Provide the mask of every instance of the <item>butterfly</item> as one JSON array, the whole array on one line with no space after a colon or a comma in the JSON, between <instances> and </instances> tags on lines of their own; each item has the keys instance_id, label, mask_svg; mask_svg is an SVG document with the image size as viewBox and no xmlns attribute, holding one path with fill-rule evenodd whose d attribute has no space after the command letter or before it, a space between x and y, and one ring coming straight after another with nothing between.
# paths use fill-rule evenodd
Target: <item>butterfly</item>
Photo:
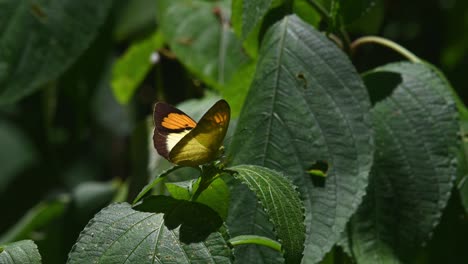
<instances>
[{"instance_id":1,"label":"butterfly","mask_svg":"<svg viewBox=\"0 0 468 264\"><path fill-rule=\"evenodd\" d=\"M204 114L198 123L182 111L164 102L159 102L155 104L153 117L155 125L153 140L154 146L159 154L174 164L193 167L207 163L214 160L220 156L223 148L222 144L228 128L230 119L230 108L228 104L225 100L219 100Z\"/></svg>"}]
</instances>

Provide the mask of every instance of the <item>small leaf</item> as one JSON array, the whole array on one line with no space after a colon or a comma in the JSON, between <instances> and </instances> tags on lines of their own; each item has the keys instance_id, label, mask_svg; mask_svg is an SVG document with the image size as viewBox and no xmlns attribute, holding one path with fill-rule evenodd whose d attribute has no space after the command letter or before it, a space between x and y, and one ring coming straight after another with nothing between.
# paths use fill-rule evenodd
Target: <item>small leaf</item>
<instances>
[{"instance_id":1,"label":"small leaf","mask_svg":"<svg viewBox=\"0 0 468 264\"><path fill-rule=\"evenodd\" d=\"M391 72L401 75L401 81L390 97L376 104L372 111L376 142L375 162L373 166L367 195L351 223L351 229L348 233L354 255L359 263L386 263L412 259L417 249L431 237L434 228L438 223L450 196L456 171L456 157L458 124L456 107L446 84L431 68L423 64L395 63L374 69L369 76L383 72ZM376 86L368 88L372 90L381 88Z\"/></svg>"},{"instance_id":2,"label":"small leaf","mask_svg":"<svg viewBox=\"0 0 468 264\"><path fill-rule=\"evenodd\" d=\"M159 195L145 198L141 203L134 206L134 209L145 212L150 212L163 213L166 227L171 230L179 226L180 226L180 241L187 243L201 242L207 238L212 233L218 230L221 226L223 222L222 218L212 209L204 204L183 200L178 200L167 196Z\"/></svg>"},{"instance_id":3,"label":"small leaf","mask_svg":"<svg viewBox=\"0 0 468 264\"><path fill-rule=\"evenodd\" d=\"M302 253L304 249L305 234L304 215L304 208L297 192L292 184L278 172L262 167L250 165L242 165L230 168L237 172L234 176L249 187L257 196L274 226L285 252L285 258L287 263L300 263L302 258Z\"/></svg>"},{"instance_id":4,"label":"small leaf","mask_svg":"<svg viewBox=\"0 0 468 264\"><path fill-rule=\"evenodd\" d=\"M41 257L36 244L31 240L21 240L23 241L18 241L10 244L0 245L0 263L5 264L26 264L24 263L33 264L38 264L42 263L41 261Z\"/></svg>"},{"instance_id":5,"label":"small leaf","mask_svg":"<svg viewBox=\"0 0 468 264\"><path fill-rule=\"evenodd\" d=\"M223 237L217 232L210 235L204 242L188 244L181 243L178 239L179 235L179 228L170 230L164 226L163 214L139 212L132 209L129 204L112 204L105 208L92 219L81 233L77 242L72 249L69 255L68 263L137 263L141 264L152 263L231 263L231 253Z\"/></svg>"},{"instance_id":6,"label":"small leaf","mask_svg":"<svg viewBox=\"0 0 468 264\"><path fill-rule=\"evenodd\" d=\"M77 1L73 0L52 0L50 1L0 1L0 47L0 104L12 103L35 91L48 82L55 79L63 73L88 47L97 34L100 26L104 23L113 1L109 0L100 1L88 0Z\"/></svg>"},{"instance_id":7,"label":"small leaf","mask_svg":"<svg viewBox=\"0 0 468 264\"><path fill-rule=\"evenodd\" d=\"M118 102L122 104L127 104L135 92L138 86L143 80L146 75L155 62L151 58L152 54L157 54L157 50L161 48L164 43L164 41L161 34L157 31L148 38L129 47L125 53L113 66L111 83L114 94Z\"/></svg>"}]
</instances>

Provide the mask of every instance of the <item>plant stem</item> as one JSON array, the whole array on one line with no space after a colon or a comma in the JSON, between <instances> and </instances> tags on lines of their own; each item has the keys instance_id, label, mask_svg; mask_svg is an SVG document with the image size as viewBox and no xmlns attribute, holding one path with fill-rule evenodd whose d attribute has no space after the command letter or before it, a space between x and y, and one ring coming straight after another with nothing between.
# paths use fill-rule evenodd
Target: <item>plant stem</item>
<instances>
[{"instance_id":1,"label":"plant stem","mask_svg":"<svg viewBox=\"0 0 468 264\"><path fill-rule=\"evenodd\" d=\"M266 237L253 235L241 235L230 239L229 242L232 246L235 246L249 244L253 244L265 246L275 250L279 252L282 252L281 247L282 247L280 243L276 241Z\"/></svg>"},{"instance_id":2,"label":"plant stem","mask_svg":"<svg viewBox=\"0 0 468 264\"><path fill-rule=\"evenodd\" d=\"M422 61L415 55L405 48L395 42L392 41L381 37L375 36L365 36L367 37L362 37L357 39L350 45L351 53L352 54L356 51L358 47L364 44L371 43L379 44L383 46L387 47L395 51L412 62L417 63L421 63Z\"/></svg>"}]
</instances>

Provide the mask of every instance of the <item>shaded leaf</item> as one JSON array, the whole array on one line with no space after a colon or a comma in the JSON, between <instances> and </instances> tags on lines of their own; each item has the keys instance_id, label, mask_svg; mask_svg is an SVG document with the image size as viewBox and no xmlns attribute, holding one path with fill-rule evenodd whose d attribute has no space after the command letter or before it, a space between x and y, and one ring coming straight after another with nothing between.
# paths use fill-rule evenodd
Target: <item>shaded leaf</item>
<instances>
[{"instance_id":1,"label":"shaded leaf","mask_svg":"<svg viewBox=\"0 0 468 264\"><path fill-rule=\"evenodd\" d=\"M150 30L154 29L156 25L156 1L150 0L135 0L131 1L119 2L118 13L117 12L118 19L116 19L113 33L114 37L117 41L125 40L140 33Z\"/></svg>"},{"instance_id":2,"label":"shaded leaf","mask_svg":"<svg viewBox=\"0 0 468 264\"><path fill-rule=\"evenodd\" d=\"M167 228L171 230L180 226L180 241L187 243L201 242L207 238L212 233L217 231L221 226L223 222L222 218L211 208L201 203L175 199L174 198L162 195L146 197L141 203L134 206L135 209L140 211L162 213L164 214L164 223Z\"/></svg>"},{"instance_id":3,"label":"shaded leaf","mask_svg":"<svg viewBox=\"0 0 468 264\"><path fill-rule=\"evenodd\" d=\"M232 7L233 5L232 12L234 28L238 31L243 40L261 21L264 17L274 1L272 0L233 0Z\"/></svg>"},{"instance_id":4,"label":"shaded leaf","mask_svg":"<svg viewBox=\"0 0 468 264\"><path fill-rule=\"evenodd\" d=\"M239 119L234 139L229 149L233 164L256 164L284 172L285 176L290 177L301 193L306 209L307 237L303 260L313 263L319 261L339 238L340 234L349 218L356 209L364 193L371 164L373 148L371 131L368 119L370 105L366 90L360 78L346 56L322 34L295 16L288 16L271 28L265 35L261 49L256 74ZM326 178L322 178L322 184L315 184L312 178L307 172L317 160L327 162L329 166ZM246 231L259 224L253 220L242 225ZM233 215L240 215L245 208L230 209ZM237 193L230 194L239 198Z\"/></svg>"},{"instance_id":5,"label":"shaded leaf","mask_svg":"<svg viewBox=\"0 0 468 264\"><path fill-rule=\"evenodd\" d=\"M160 0L158 3L158 16L160 28L172 51L183 64L199 78L213 87L218 88L229 82L234 74L248 64L250 60L247 55L243 53L241 43L229 27L229 8L225 2L215 2L182 0L178 1L166 0Z\"/></svg>"},{"instance_id":6,"label":"shaded leaf","mask_svg":"<svg viewBox=\"0 0 468 264\"><path fill-rule=\"evenodd\" d=\"M37 245L31 240L23 240L12 243L4 245L0 245L0 263L5 264L22 264L26 263L31 264L38 264L42 263L41 261L41 257L38 250Z\"/></svg>"},{"instance_id":7,"label":"shaded leaf","mask_svg":"<svg viewBox=\"0 0 468 264\"><path fill-rule=\"evenodd\" d=\"M300 263L302 258L302 253L304 249L305 234L304 215L304 208L299 198L299 194L291 183L284 176L277 172L263 167L248 165L242 165L230 168L237 172L234 176L249 187L256 195L274 226L279 239L281 240L283 248L285 252L285 259L287 263Z\"/></svg>"},{"instance_id":8,"label":"shaded leaf","mask_svg":"<svg viewBox=\"0 0 468 264\"><path fill-rule=\"evenodd\" d=\"M85 224L89 219L92 216L100 209L106 205L111 201L119 186L117 182L83 182L74 188L72 192L73 205L75 210L75 217L80 218L79 220L85 220L83 224Z\"/></svg>"},{"instance_id":9,"label":"shaded leaf","mask_svg":"<svg viewBox=\"0 0 468 264\"><path fill-rule=\"evenodd\" d=\"M228 214L229 192L228 186L226 184L221 178L217 178L206 188L196 200L198 203L204 204L208 206L218 213L222 219L226 219ZM171 196L177 199L190 200L192 193L196 188L196 186L191 187L194 181L189 181L185 182L171 183L166 183L166 186Z\"/></svg>"},{"instance_id":10,"label":"shaded leaf","mask_svg":"<svg viewBox=\"0 0 468 264\"><path fill-rule=\"evenodd\" d=\"M100 26L104 23L113 1L107 0L97 2L90 0L79 1L69 0L53 0L49 1L0 1L0 47L0 104L12 103L40 88L48 82L57 78L84 52L96 35Z\"/></svg>"},{"instance_id":11,"label":"shaded leaf","mask_svg":"<svg viewBox=\"0 0 468 264\"><path fill-rule=\"evenodd\" d=\"M431 68L423 64L393 63L373 70L369 76L375 73L386 72L399 73L402 79L390 97L376 104L372 111L372 116L375 129L376 144L375 161L372 171L367 195L352 222L349 238L354 255L359 263L385 263L411 259L418 248L430 238L434 228L440 220L442 212L450 196L456 171L456 150L458 146L456 135L458 130L456 107L446 84ZM368 89L377 89L380 87L376 86Z\"/></svg>"},{"instance_id":12,"label":"shaded leaf","mask_svg":"<svg viewBox=\"0 0 468 264\"><path fill-rule=\"evenodd\" d=\"M0 193L3 193L7 188L9 184L13 181L15 176L25 168L29 166L33 162L36 157L36 152L32 145L22 132L15 127L4 120L0 120L0 146L2 146L0 150Z\"/></svg>"},{"instance_id":13,"label":"shaded leaf","mask_svg":"<svg viewBox=\"0 0 468 264\"><path fill-rule=\"evenodd\" d=\"M355 0L351 1L345 0L341 0L340 3L340 11L345 23L349 24L355 21L371 10L376 4L376 0Z\"/></svg>"},{"instance_id":14,"label":"shaded leaf","mask_svg":"<svg viewBox=\"0 0 468 264\"><path fill-rule=\"evenodd\" d=\"M129 204L114 204L105 208L92 219L81 233L79 238L69 255L68 263L156 263L230 263L231 253L223 237L218 233L211 234L206 241L187 245L178 241L179 229L170 230L165 227L162 214L140 212L132 209Z\"/></svg>"},{"instance_id":15,"label":"shaded leaf","mask_svg":"<svg viewBox=\"0 0 468 264\"><path fill-rule=\"evenodd\" d=\"M39 203L31 209L12 227L5 233L0 237L0 242L9 242L29 238L32 232L44 227L49 224L54 220L58 218L63 215L68 204L70 200L70 197L64 195L50 201L44 201Z\"/></svg>"}]
</instances>

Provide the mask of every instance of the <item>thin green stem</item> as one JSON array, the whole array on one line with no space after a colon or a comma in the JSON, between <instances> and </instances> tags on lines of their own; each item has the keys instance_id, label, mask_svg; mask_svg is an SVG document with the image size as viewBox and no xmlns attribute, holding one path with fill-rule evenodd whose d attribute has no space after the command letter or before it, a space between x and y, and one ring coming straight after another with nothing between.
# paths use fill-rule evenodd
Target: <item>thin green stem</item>
<instances>
[{"instance_id":1,"label":"thin green stem","mask_svg":"<svg viewBox=\"0 0 468 264\"><path fill-rule=\"evenodd\" d=\"M280 243L276 241L269 238L260 236L252 235L242 235L230 239L229 242L232 246L244 245L249 244L253 244L265 246L275 250L279 252L282 252L282 247Z\"/></svg>"},{"instance_id":2,"label":"thin green stem","mask_svg":"<svg viewBox=\"0 0 468 264\"><path fill-rule=\"evenodd\" d=\"M372 43L379 44L383 46L387 47L395 51L412 62L417 63L421 63L422 61L415 55L405 48L398 44L390 40L381 37L375 36L365 36L367 37L362 37L357 39L352 43L350 47L351 51L351 54L355 53L358 47L364 44Z\"/></svg>"}]
</instances>

